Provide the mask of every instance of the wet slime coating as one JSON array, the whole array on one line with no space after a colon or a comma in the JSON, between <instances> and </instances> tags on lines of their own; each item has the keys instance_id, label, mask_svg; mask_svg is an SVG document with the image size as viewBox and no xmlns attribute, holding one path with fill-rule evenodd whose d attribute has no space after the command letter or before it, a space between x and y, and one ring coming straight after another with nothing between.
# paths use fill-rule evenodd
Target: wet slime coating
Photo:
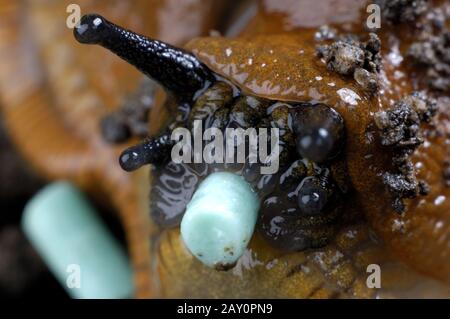
<instances>
[{"instance_id":1,"label":"wet slime coating","mask_svg":"<svg viewBox=\"0 0 450 319\"><path fill-rule=\"evenodd\" d=\"M346 135L342 170L349 173L350 182L340 184L354 188L354 193L347 195L338 233L325 247L286 254L270 248L257 233L235 268L227 272L218 272L203 266L188 253L180 239L179 228L170 229L158 227L148 219L148 205L161 205L162 222L178 214L178 205L173 201L163 210L164 202L148 196L148 187L163 186L171 190L181 189L187 199L196 187L195 178L209 175L200 166L192 171L190 166L173 165L170 174L161 166L150 171L155 176L148 182L148 168L127 175L117 164L119 146L106 143L98 128L100 119L118 106L123 97L133 93L141 76L131 67L103 49L76 45L65 25L65 3L50 2L40 5L10 3L3 8L1 47L6 50L0 74L1 109L16 145L29 163L48 179L70 179L91 194L106 193L105 203L114 207L125 227L136 280L137 297L256 298L322 298L421 297L448 296L448 286L443 290L438 287L449 283L450 252L448 244L450 218L450 188L445 186L448 175L445 170L449 162L449 113L448 93L432 90L424 73L441 70L441 63L416 65L407 53L412 43L420 41L438 55L431 61L444 62L440 44L434 46L434 39L419 36L422 30L418 20L391 26L383 16L381 29L375 30L382 42L382 69L379 75L380 93L369 99L352 77L329 72L325 63L315 55L314 33L324 24L365 40L369 37L364 27L367 17L365 1L343 0L303 1L265 0L251 13L256 15L236 30L236 23L229 21L235 32L228 34L228 27L219 28L218 24L229 11L211 10L211 4L230 1L214 0L176 1L176 6L166 6L174 1L158 1L106 2L90 1L82 6L84 12L100 12L117 24L149 36L184 48L194 54L214 72L231 81L247 94L263 100L324 103L337 111L345 119ZM437 120L420 125L424 141L410 157L419 181L427 181L429 195L404 200L406 210L400 215L391 209L392 200L382 182L382 173L396 171L391 167L393 148L381 145L378 128L374 125L373 114L389 108L416 89L438 99ZM152 137L166 126L167 115L175 114L176 104L163 105L164 95L158 87L148 123ZM450 20L444 21L434 8L448 6L447 1L427 1L431 8L422 16L429 27L441 25L448 31ZM378 263L382 269L382 289L366 289L366 263ZM248 179L258 178L249 165L244 167ZM393 1L407 4L401 15L417 1ZM219 30L226 38L208 33L210 29ZM74 79L86 78L84 86ZM305 168L299 164L296 169L301 174ZM357 214L364 218L358 226ZM443 75L438 75L439 82L447 78ZM39 73L49 80L42 82ZM35 53L40 59L29 59ZM147 228L154 230L149 237ZM179 225L174 217L172 225Z\"/></svg>"},{"instance_id":2,"label":"wet slime coating","mask_svg":"<svg viewBox=\"0 0 450 319\"><path fill-rule=\"evenodd\" d=\"M380 53L381 47L381 42L378 36L374 33L370 33L367 41L363 42L353 35L338 35L335 33L329 33L325 40L336 40L328 45L326 44L318 45L316 49L318 56L324 59L328 69L342 75L352 76L359 85L372 94L376 94L379 88L378 77L381 67L381 57ZM319 37L319 41L323 38Z\"/></svg>"},{"instance_id":3,"label":"wet slime coating","mask_svg":"<svg viewBox=\"0 0 450 319\"><path fill-rule=\"evenodd\" d=\"M344 122L341 116L334 110L321 103L316 105L309 105L296 109L292 112L293 116L293 129L296 134L297 148L301 156L315 162L322 162L328 159L335 157L342 148L344 140Z\"/></svg>"},{"instance_id":4,"label":"wet slime coating","mask_svg":"<svg viewBox=\"0 0 450 319\"><path fill-rule=\"evenodd\" d=\"M315 177L309 177L304 179L299 187L300 187L298 195L298 205L302 214L309 215L313 215L320 214L327 203L328 199L327 189L324 187L319 179Z\"/></svg>"},{"instance_id":5,"label":"wet slime coating","mask_svg":"<svg viewBox=\"0 0 450 319\"><path fill-rule=\"evenodd\" d=\"M135 66L145 74L155 79L179 99L187 102L191 110L184 121L175 122L168 127L173 128L184 125L192 129L193 120L201 120L205 128L214 127L223 130L227 128L274 127L280 129L280 158L282 170L289 170L278 183L279 175L271 179L253 174L258 165L248 163L243 166L224 164L174 164L168 159L173 143L170 139L170 130L157 137L149 139L124 151L119 160L121 167L128 172L150 163L158 166L156 183L152 189L151 211L157 223L171 227L178 225L196 186L211 173L224 170L244 176L256 190L262 203L260 228L267 240L277 247L292 251L325 245L336 229L333 224L340 214L340 208L332 203L341 191L336 189L335 183L326 166L319 168L315 163L329 162L338 156L344 144L344 121L337 112L323 104L297 104L272 102L245 94L233 85L222 81L192 55L184 51L123 29L97 15L86 15L73 33L80 43L99 44L112 51ZM264 225L268 217L271 223L280 218L290 223L279 222L283 236L272 236L272 230ZM281 215L272 216L270 200L275 200L280 207L292 201L292 197L297 198L287 212L279 208ZM286 198L285 191L291 187L290 198ZM315 231L324 225L326 231ZM297 171L300 167L305 170L301 173ZM305 163L297 161L305 158ZM279 182L281 187L275 187Z\"/></svg>"},{"instance_id":6,"label":"wet slime coating","mask_svg":"<svg viewBox=\"0 0 450 319\"><path fill-rule=\"evenodd\" d=\"M367 133L367 141L372 142L372 134L378 134L373 125L373 115L359 114L362 120L359 125L351 112L358 117L358 111L350 111L336 104L334 95L338 94L341 100L366 112L377 110L367 96L350 81L330 75L317 60L312 64L302 56L314 57L309 46L299 50L303 44L292 36L268 36L251 38L248 43L220 38L198 39L187 45L212 70L215 78L207 88L199 91L185 109L187 114L169 125L170 130L179 125L189 127L193 118L200 118L207 127L217 127L222 129L228 127L278 127L281 135L280 175L260 177L255 173L255 165L248 163L241 165L177 165L170 161L161 163L152 171L154 175L150 205L153 218L162 227L178 226L189 201L199 182L215 171L227 170L244 176L256 190L262 202L258 230L269 243L282 250L295 251L326 245L333 236L342 221L343 203L355 184L370 208L372 203L365 190L374 189L376 194L381 196L377 184L380 177L375 181L370 166L368 172L357 169L365 166L360 161L362 155L369 162L371 157L382 161L375 169L382 173L389 173L389 168L382 163L393 154L387 152L381 156L377 151L361 155L362 151L371 147L361 147L361 126ZM294 131L293 109L317 105L317 101L323 101L325 106L338 111L346 121L345 127L353 134L345 139L345 143L336 135L332 139L338 146L334 155L326 159L327 148L318 149L314 152L326 157L323 161L314 162L311 155L299 155L298 143L299 131ZM291 61L294 65L307 66L307 72L297 72L292 68L278 68L288 81L281 79L275 90L255 86L250 87L254 73L247 78L237 76L233 67L226 71L227 62L220 64L223 59L219 50L233 56L233 61L237 61L241 51L245 52L242 61L251 56L252 64L267 60L268 52L267 47L280 48L279 57L283 57L284 63ZM344 41L343 48L349 44L357 54L358 49L364 50L364 61L357 59L353 72L354 82L373 95L384 82L378 83L381 54L378 37L370 35L369 40L363 43L354 40ZM316 81L323 81L318 92L314 86L307 94L289 86L289 79L296 79L301 88L308 87L308 80L298 76L315 74ZM321 181L303 189L304 201L299 200L300 186L304 179L313 177ZM352 64L352 53L336 47L336 58ZM273 65L259 64L258 70L264 73L261 78L274 73ZM414 187L421 196L430 191L423 182ZM319 211L306 219L299 213L303 210ZM148 160L137 160L137 165L131 165L131 170L149 162ZM296 45L296 60L291 60L292 44ZM339 148L346 147L349 138L350 153L340 152ZM339 73L340 65L335 59L336 69L329 66L329 70ZM256 55L248 55L252 50L260 49ZM399 174L390 180L400 181ZM386 209L380 207L373 210L379 212ZM348 180L347 172L351 175L352 183ZM402 171L408 171L409 163ZM328 62L333 61L333 49L331 57ZM291 170L293 162L298 165ZM408 158L412 153L404 153ZM326 203L322 202L321 198L326 198ZM327 134L318 134L323 138ZM382 203L387 201L383 196ZM412 177L416 173L410 171ZM287 52L287 57L281 54Z\"/></svg>"}]
</instances>

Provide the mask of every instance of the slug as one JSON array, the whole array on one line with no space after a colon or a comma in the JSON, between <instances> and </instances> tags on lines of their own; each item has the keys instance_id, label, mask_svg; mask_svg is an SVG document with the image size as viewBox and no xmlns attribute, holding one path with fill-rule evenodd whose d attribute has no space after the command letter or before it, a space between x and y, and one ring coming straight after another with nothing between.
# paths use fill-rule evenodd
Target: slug
<instances>
[{"instance_id":1,"label":"slug","mask_svg":"<svg viewBox=\"0 0 450 319\"><path fill-rule=\"evenodd\" d=\"M367 135L371 129L376 133L374 122L380 127L379 120L373 115L389 107L388 103L380 103L372 97L373 90L364 91L364 87L342 78L336 78L331 71L346 75L355 71L350 65L363 66L366 53L352 41L335 43L348 45L343 51L332 52L332 47L321 49L319 55L337 55L332 61L327 57L328 70L324 71L314 54L312 43L305 47L312 34L293 35L255 36L251 39L204 38L192 41L188 46L201 60L181 50L123 29L96 15L87 15L73 33L81 43L98 43L122 57L146 74L154 77L180 101L190 103L191 111L184 124L192 128L194 118L200 120L208 128L228 113L223 124L227 127L235 125L242 128L268 124L281 130L281 169L289 168L290 163L298 164L299 159L310 161L303 165L314 165L313 169L304 168L304 174L296 175L290 190L274 177L262 187L264 175L254 183L254 189L262 188L261 227L263 237L276 248L291 251L322 247L328 243L340 225L344 195L335 180L347 180L342 189L350 190L367 210L366 216L385 216L394 210L404 211L404 199L418 195L419 184L413 186L412 193L398 193L398 186L391 186L387 173L401 148L386 153L378 143L368 141ZM167 159L169 140L167 133L126 150L121 157L121 165L127 170L133 170L145 164L164 165L163 157L170 166L174 165ZM373 66L369 71L379 71L379 40L373 35L363 47L369 52ZM177 193L171 193L169 198L162 198L170 207L170 201L177 201L179 216L184 213L187 197L182 189ZM406 106L413 110L418 102L423 104L421 112L430 112L429 117L437 111L434 102L423 97ZM258 111L241 100L247 95L264 99L265 110ZM344 168L333 178L333 159L345 145L342 158ZM165 217L163 212L155 204L151 211L159 218L169 219L169 226L178 225L171 220L180 216ZM328 84L315 86L308 93L300 89L315 81ZM433 261L444 265L448 260L438 253ZM397 194L390 196L379 175L385 176L384 182ZM259 78L280 79L273 83L268 80L261 86ZM182 70L187 64L190 68L179 75L169 70ZM339 59L345 56L346 67L341 70ZM167 70L155 68L154 61L165 66ZM174 90L178 83L187 83L182 89ZM203 167L203 174L209 175L211 168ZM175 127L183 123L175 122L168 127ZM310 126L317 126L317 132L312 132ZM186 169L195 170L194 165L187 165ZM344 142L344 125L348 136ZM238 167L237 173L245 176L245 169L241 173ZM160 199L153 195L153 201L157 203ZM374 197L378 205L371 207ZM161 55L169 60L157 60ZM347 50L360 50L356 54ZM397 130L401 123L395 121ZM232 82L227 84L220 77ZM444 281L446 275L439 274ZM291 146L296 143L297 151ZM249 64L249 55L253 61ZM419 119L414 125L420 125Z\"/></svg>"},{"instance_id":2,"label":"slug","mask_svg":"<svg viewBox=\"0 0 450 319\"><path fill-rule=\"evenodd\" d=\"M219 297L310 297L314 298L400 296L444 295L449 281L448 201L449 191L445 177L448 158L448 99L445 93L433 91L416 73L423 71L401 63L407 47L414 41L403 24L397 29L383 28L375 35L361 29L364 3L342 0L337 5L347 8L344 15L330 11L330 1L310 3L311 7L269 0L259 2L256 14L246 21L235 38L213 37L195 38L181 49L124 29L99 16L88 15L74 32L78 41L103 45L160 83L171 98L151 111L150 123L160 122L161 130L144 141L124 150L118 158L122 168L137 175L143 165L152 164L150 183L150 216L159 229L151 234L152 280L158 283L163 296ZM242 176L259 198L260 206L254 234L235 262L219 272L200 263L186 248L178 228L188 205L203 181L213 174L224 170ZM181 164L170 161L171 132L182 126L192 130L194 120L200 120L205 128L277 128L280 133L280 168L277 174L259 175L260 166L247 161L241 165L230 165L195 163ZM380 290L371 290L365 285L367 266L374 263L382 267L385 286ZM434 87L445 88L445 83L429 74ZM395 8L383 7L385 17L391 17ZM169 122L160 121L160 111L169 115ZM406 23L396 14L391 23ZM317 27L332 22L337 29ZM424 65L428 65L415 54L411 55ZM410 15L418 19L420 11ZM440 9L434 4L429 10Z\"/></svg>"},{"instance_id":3,"label":"slug","mask_svg":"<svg viewBox=\"0 0 450 319\"><path fill-rule=\"evenodd\" d=\"M246 129L254 126L258 130L267 124L280 130L281 150L279 155L281 170L289 169L290 163L299 164L299 160L307 161L299 165L314 166L310 168L304 168L304 174L286 176L290 172L285 172L279 179L275 175L265 186L263 180L266 176L262 175L252 183L263 203L261 209L261 231L269 243L286 251L297 251L309 248L321 247L328 243L338 226L342 208L340 204L343 195L333 178L333 161L345 144L344 131L344 121L338 112L323 104L316 104L312 101L295 104L261 101L239 92L239 88L220 79L193 55L164 43L142 36L121 28L96 14L89 14L82 18L78 27L74 28L74 36L80 42L86 44L99 44L113 52L147 75L152 77L173 94L180 104L188 103L191 110L184 123L176 121L168 127L184 126L193 128L195 120L200 121L205 129L212 127L224 130L231 127ZM165 163L172 165L169 158L169 153L173 144L170 130L161 135L125 150L120 157L120 165L127 171L135 170L144 164L152 164L164 167ZM168 204L186 199L182 188L179 193L171 194L169 198L164 198ZM231 171L246 177L245 166L250 164L249 160L240 167L232 167ZM166 213L154 205L151 213L158 215L157 222ZM226 163L221 169L219 164L214 168L204 167L208 173L219 169L230 171ZM187 206L182 204L178 211L180 219ZM342 170L336 178L340 180L346 180ZM153 196L152 202L158 203L159 197ZM195 169L194 165L188 165L191 170ZM274 223L279 230L273 231ZM280 189L275 188L275 184L280 184ZM298 148L293 147L294 142Z\"/></svg>"}]
</instances>

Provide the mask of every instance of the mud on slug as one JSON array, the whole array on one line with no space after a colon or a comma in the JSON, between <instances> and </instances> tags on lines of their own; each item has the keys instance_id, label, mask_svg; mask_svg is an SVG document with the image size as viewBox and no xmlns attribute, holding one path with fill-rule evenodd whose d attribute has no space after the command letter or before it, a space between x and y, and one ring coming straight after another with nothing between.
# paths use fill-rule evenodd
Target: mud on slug
<instances>
[{"instance_id":1,"label":"mud on slug","mask_svg":"<svg viewBox=\"0 0 450 319\"><path fill-rule=\"evenodd\" d=\"M74 34L81 43L99 44L114 52L165 87L175 99L178 107L172 110L173 120L162 133L124 151L120 158L120 164L126 171L134 170L146 164L155 164L150 206L153 220L164 228L178 226L191 199L200 183L217 172L225 171L240 175L259 198L260 205L257 229L269 244L284 251L295 251L325 246L339 227L355 216L345 216L345 207L356 201L368 210L367 214L377 227L374 212L382 214L392 211L392 198L380 177L390 169L393 154L384 150L380 144L367 142L367 129L374 126L373 114L381 110L371 94L347 78L338 76L325 68L315 54L313 46L305 42L303 37L292 35L277 35L257 36L251 39L202 38L191 41L187 46L194 54L125 30L97 15L84 16ZM175 164L169 157L173 142L170 138L171 131L178 127L191 127L194 120L202 120L204 128L215 127L222 130L231 127L247 128L277 127L280 131L280 169L278 175L258 175L258 164L247 163L240 165ZM234 262L239 258L239 254L233 257Z\"/></svg>"}]
</instances>

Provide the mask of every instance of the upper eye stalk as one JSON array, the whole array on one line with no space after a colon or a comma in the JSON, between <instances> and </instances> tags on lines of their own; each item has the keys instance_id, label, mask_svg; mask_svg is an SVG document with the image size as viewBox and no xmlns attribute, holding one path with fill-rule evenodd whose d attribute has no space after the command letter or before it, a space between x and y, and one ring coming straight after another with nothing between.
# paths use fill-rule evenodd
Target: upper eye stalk
<instances>
[{"instance_id":1,"label":"upper eye stalk","mask_svg":"<svg viewBox=\"0 0 450 319\"><path fill-rule=\"evenodd\" d=\"M89 44L98 44L106 48L134 66L143 73L158 82L172 93L177 98L187 102L192 101L196 93L207 88L215 79L211 71L192 54L184 50L156 40L151 39L120 27L112 23L101 16L96 14L89 14L82 17L79 24L74 30L74 36L80 43Z\"/></svg>"}]
</instances>

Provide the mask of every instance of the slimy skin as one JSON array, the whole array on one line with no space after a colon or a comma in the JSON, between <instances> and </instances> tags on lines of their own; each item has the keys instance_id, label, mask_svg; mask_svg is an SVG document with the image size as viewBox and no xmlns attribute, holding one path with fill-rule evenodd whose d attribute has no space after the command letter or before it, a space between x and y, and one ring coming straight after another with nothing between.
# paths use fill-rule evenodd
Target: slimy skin
<instances>
[{"instance_id":1,"label":"slimy skin","mask_svg":"<svg viewBox=\"0 0 450 319\"><path fill-rule=\"evenodd\" d=\"M232 173L224 172L217 172L210 175L200 184L187 207L180 225L180 233L184 243L194 256L207 266L220 270L227 270L233 267L244 252L253 234L258 217L259 199L256 193L242 177Z\"/></svg>"},{"instance_id":2,"label":"slimy skin","mask_svg":"<svg viewBox=\"0 0 450 319\"><path fill-rule=\"evenodd\" d=\"M388 90L396 79L388 77L394 71L386 60L381 61L386 65L386 71L380 76L380 88L390 92L377 96L363 88L351 78L337 75L328 69L315 53L313 33L309 30L302 30L297 33L254 36L242 39L228 39L219 37L194 39L187 46L206 66L238 87L244 94L274 101L285 101L291 103L321 103L331 107L344 119L347 139L342 154L354 193L354 197L346 206L358 204L361 209L360 214L369 219L369 224L384 241L386 246L400 257L403 249L403 240L417 232L424 236L419 239L425 243L435 242L436 238L434 234L430 236L419 229L413 230L408 234L402 233L397 242L388 238L386 231L397 232L396 223L403 224L397 220L388 225L379 225L386 216L399 216L393 209L393 199L381 177L392 169L392 162L395 155L395 150L384 148L380 141L380 133L374 124L374 114L391 108L390 99L399 99L413 92L406 89ZM431 262L440 264L445 270L448 266L446 240L443 247L439 246L438 250L430 253ZM447 282L446 273L438 272L433 269L411 264L409 266ZM406 200L406 212L400 218L407 217L410 202ZM344 216L351 223L355 222L355 217ZM412 256L405 261L415 260L419 261L419 257ZM406 254L414 251L410 248L406 248ZM441 201L447 197L440 194ZM445 131L437 135L447 135ZM355 283L350 280L349 285ZM431 209L432 215L435 210Z\"/></svg>"},{"instance_id":3,"label":"slimy skin","mask_svg":"<svg viewBox=\"0 0 450 319\"><path fill-rule=\"evenodd\" d=\"M82 46L75 42L70 30L63 30L65 3L38 5L28 3L33 29L40 30L33 42L22 23L23 9L9 1L0 2L0 9L8 19L0 21L6 36L0 38L0 47L4 53L0 74L1 106L14 141L31 165L51 179L67 178L115 206L122 217L134 266L137 295L141 297L287 297L295 298L376 297L448 297L449 251L449 192L442 177L444 161L448 160L448 97L438 97L440 109L436 117L438 125L444 134L426 137L427 142L411 156L419 176L430 184L430 195L408 201L405 213L400 216L392 210L390 196L378 175L391 166L392 154L379 143L372 115L415 90L428 89L414 80L419 76L405 64L395 65L396 57L404 58L405 50L398 41L411 41L410 29L401 27L381 31L384 70L382 74L384 94L371 98L353 79L332 73L315 54L314 32L323 24L336 23L359 33L366 14L363 1L355 0L306 1L299 6L297 0L267 0L258 2L257 12L234 33L239 39L228 39L212 37L196 39L185 47L213 71L231 81L249 96L280 100L325 102L344 118L347 139L344 154L355 195L345 208L344 219L333 239L324 247L289 254L274 249L256 233L234 270L218 272L203 265L191 255L182 242L178 228L161 230L148 217L148 187L156 185L144 169L129 175L121 170L116 160L123 148L105 144L98 132L98 119L110 108L115 108L126 92L132 91L138 75L132 68L104 50ZM116 23L158 39L182 46L186 41L217 27L220 14L210 15L206 9L213 6L200 0L191 8L192 1L138 1L125 10L102 2L96 5L80 4L89 12L99 12ZM152 111L150 122L152 134L160 133L175 110L160 102ZM367 264L381 265L383 285L381 290L367 289ZM31 41L37 46L33 51L22 45ZM30 59L30 52L38 52L41 59ZM159 103L165 96L158 93ZM79 77L85 78L80 87Z\"/></svg>"},{"instance_id":4,"label":"slimy skin","mask_svg":"<svg viewBox=\"0 0 450 319\"><path fill-rule=\"evenodd\" d=\"M250 94L275 100L295 101L299 102L313 100L331 105L345 120L347 136L345 155L351 182L357 193L356 199L364 208L364 213L371 225L395 254L415 269L450 283L450 273L450 189L445 186L444 173L445 163L450 157L448 115L449 109L447 97L440 98L436 121L437 129L432 129L438 134L429 134L430 126L422 127L422 136L432 135L412 156L413 163L419 167L419 177L430 185L431 191L427 196L408 201L405 213L400 215L392 210L392 199L382 182L380 174L391 169L392 151L381 146L373 122L373 114L391 106L389 99L398 99L413 92L406 83L398 84L399 80L393 77L394 71L405 72L402 66L395 68L388 60L389 47L384 47L383 51L386 79L381 83L384 87L389 80L394 90L385 87L386 92L378 97L369 97L352 79L332 74L314 53L314 36L311 31L299 28L295 32L285 35L254 35L250 30L245 36L245 40L217 38L213 39L195 39L187 46L214 71L229 78ZM228 56L222 48L228 48L232 54Z\"/></svg>"}]
</instances>

